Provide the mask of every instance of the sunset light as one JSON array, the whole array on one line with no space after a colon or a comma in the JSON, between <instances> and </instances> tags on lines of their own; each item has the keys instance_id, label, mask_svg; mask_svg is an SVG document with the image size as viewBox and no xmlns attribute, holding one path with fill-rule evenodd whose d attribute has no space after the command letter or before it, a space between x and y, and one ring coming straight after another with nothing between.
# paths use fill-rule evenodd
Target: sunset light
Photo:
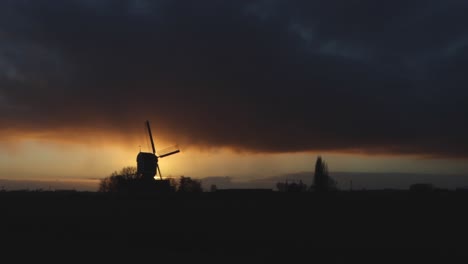
<instances>
[{"instance_id":1,"label":"sunset light","mask_svg":"<svg viewBox=\"0 0 468 264\"><path fill-rule=\"evenodd\" d=\"M468 235L468 216L463 215L468 202L468 1L403 0L381 1L314 0L310 1L271 0L200 1L166 0L4 0L0 2L0 222L0 236L24 249L24 243L54 237L67 247L70 240L84 246L93 241L100 247L113 241L119 250L132 247L182 251L195 263L192 253L208 251L202 259L230 260L226 241L235 242L242 261L254 259L254 263L269 263L263 257L274 257L289 247L284 263L296 263L290 256L306 256L306 262L323 263L311 249L328 247L325 260L338 256L339 263L352 263L348 254L353 253L360 262L365 255L375 263L400 263L403 258L419 264L421 255L410 258L395 257L396 252L379 252L368 249L420 245L442 247ZM435 250L422 253L432 261ZM209 239L213 244L202 244L198 238ZM340 250L352 246L366 250ZM438 263L450 263L444 255Z\"/></svg>"}]
</instances>

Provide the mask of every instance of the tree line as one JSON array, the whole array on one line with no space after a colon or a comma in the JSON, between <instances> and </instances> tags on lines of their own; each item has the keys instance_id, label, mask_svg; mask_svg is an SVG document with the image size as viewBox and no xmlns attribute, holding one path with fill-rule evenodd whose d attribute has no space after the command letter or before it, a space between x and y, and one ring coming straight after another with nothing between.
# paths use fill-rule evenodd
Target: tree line
<instances>
[{"instance_id":1,"label":"tree line","mask_svg":"<svg viewBox=\"0 0 468 264\"><path fill-rule=\"evenodd\" d=\"M180 176L178 179L174 178L169 178L165 180L149 180L144 178L137 174L137 167L127 166L118 171L113 172L111 175L100 180L98 192L115 193L129 193L152 192L170 192L193 193L203 192L201 181L190 177ZM304 192L308 191L321 192L327 192L337 190L337 182L330 177L327 164L320 155L315 162L315 170L313 178L313 184L309 187L301 181L297 182L278 182L276 186L279 192ZM209 188L212 192L218 189L213 185Z\"/></svg>"},{"instance_id":2,"label":"tree line","mask_svg":"<svg viewBox=\"0 0 468 264\"><path fill-rule=\"evenodd\" d=\"M182 176L177 179L173 178L169 178L163 181L149 180L145 179L138 175L136 167L128 166L114 172L111 175L100 180L98 192L115 193L128 193L151 192L155 191L162 192L172 192L197 193L203 191L201 181L188 177Z\"/></svg>"},{"instance_id":3,"label":"tree line","mask_svg":"<svg viewBox=\"0 0 468 264\"><path fill-rule=\"evenodd\" d=\"M337 183L329 174L328 167L327 163L323 160L321 156L319 156L316 161L315 165L315 169L313 181L313 184L309 187L304 183L300 180L299 182L278 182L276 186L279 191L286 192L304 192L308 191L321 192L337 191Z\"/></svg>"}]
</instances>

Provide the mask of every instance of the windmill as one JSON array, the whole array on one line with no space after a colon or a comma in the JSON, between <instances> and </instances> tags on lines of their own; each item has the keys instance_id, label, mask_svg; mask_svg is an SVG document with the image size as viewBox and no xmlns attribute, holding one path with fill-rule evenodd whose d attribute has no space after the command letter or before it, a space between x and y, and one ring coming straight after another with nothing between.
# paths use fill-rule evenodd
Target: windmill
<instances>
[{"instance_id":1,"label":"windmill","mask_svg":"<svg viewBox=\"0 0 468 264\"><path fill-rule=\"evenodd\" d=\"M154 178L158 173L161 181L162 177L158 163L158 159L166 157L180 152L177 146L173 146L165 149L157 153L155 147L151 130L149 121L146 121L146 125L151 143L152 148L152 152L141 152L141 149L137 157L137 172L143 179L154 180Z\"/></svg>"}]
</instances>

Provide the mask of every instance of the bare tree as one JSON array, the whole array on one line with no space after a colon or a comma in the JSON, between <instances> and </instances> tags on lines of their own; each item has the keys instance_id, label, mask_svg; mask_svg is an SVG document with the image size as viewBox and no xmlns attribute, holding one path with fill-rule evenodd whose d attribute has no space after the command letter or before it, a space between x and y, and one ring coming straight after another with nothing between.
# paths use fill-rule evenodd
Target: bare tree
<instances>
[{"instance_id":1,"label":"bare tree","mask_svg":"<svg viewBox=\"0 0 468 264\"><path fill-rule=\"evenodd\" d=\"M189 177L187 177L181 176L179 180L178 192L188 192L192 193L197 192L202 192L203 190L201 186L201 181L193 179Z\"/></svg>"},{"instance_id":2,"label":"bare tree","mask_svg":"<svg viewBox=\"0 0 468 264\"><path fill-rule=\"evenodd\" d=\"M128 166L122 168L119 172L115 171L109 176L101 179L99 185L98 192L129 192L136 183L138 179L137 171L136 167Z\"/></svg>"}]
</instances>

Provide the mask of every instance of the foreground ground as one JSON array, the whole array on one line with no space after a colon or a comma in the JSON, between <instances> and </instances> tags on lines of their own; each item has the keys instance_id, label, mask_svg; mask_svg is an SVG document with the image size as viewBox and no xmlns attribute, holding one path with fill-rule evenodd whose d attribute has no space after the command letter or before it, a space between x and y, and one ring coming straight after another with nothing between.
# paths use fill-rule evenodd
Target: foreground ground
<instances>
[{"instance_id":1,"label":"foreground ground","mask_svg":"<svg viewBox=\"0 0 468 264\"><path fill-rule=\"evenodd\" d=\"M281 253L310 256L310 249L322 248L322 254L345 258L353 255L366 256L377 254L389 257L398 253L413 254L415 258L427 257L431 258L463 253L454 249L468 249L468 192L443 192L423 193L401 192L341 192L324 195L309 193L248 192L152 195L127 196L91 193L19 192L2 192L0 198L1 240L12 245L59 243L140 247L149 247L170 252L206 252L223 255L228 253L267 256L273 257Z\"/></svg>"}]
</instances>

